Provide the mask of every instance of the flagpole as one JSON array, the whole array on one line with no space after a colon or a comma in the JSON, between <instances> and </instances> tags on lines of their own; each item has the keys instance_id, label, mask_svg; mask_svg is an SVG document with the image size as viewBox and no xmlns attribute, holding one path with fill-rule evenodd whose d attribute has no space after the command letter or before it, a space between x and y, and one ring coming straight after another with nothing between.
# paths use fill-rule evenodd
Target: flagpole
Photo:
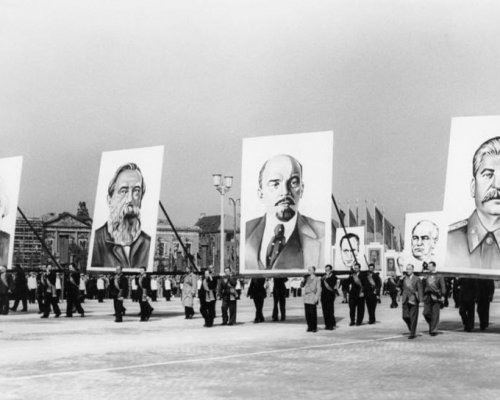
<instances>
[{"instance_id":1,"label":"flagpole","mask_svg":"<svg viewBox=\"0 0 500 400\"><path fill-rule=\"evenodd\" d=\"M347 202L347 214L346 212L347 220L347 227L350 227L350 204L348 200Z\"/></svg>"},{"instance_id":2,"label":"flagpole","mask_svg":"<svg viewBox=\"0 0 500 400\"><path fill-rule=\"evenodd\" d=\"M382 209L382 240L382 244L385 249L385 216L384 218L385 211L383 206Z\"/></svg>"},{"instance_id":3,"label":"flagpole","mask_svg":"<svg viewBox=\"0 0 500 400\"><path fill-rule=\"evenodd\" d=\"M374 198L373 200L373 204L374 210L373 208L374 226L374 242L377 242L377 223L376 206L376 202Z\"/></svg>"},{"instance_id":4,"label":"flagpole","mask_svg":"<svg viewBox=\"0 0 500 400\"><path fill-rule=\"evenodd\" d=\"M356 202L356 225L359 226L359 200L357 197Z\"/></svg>"}]
</instances>

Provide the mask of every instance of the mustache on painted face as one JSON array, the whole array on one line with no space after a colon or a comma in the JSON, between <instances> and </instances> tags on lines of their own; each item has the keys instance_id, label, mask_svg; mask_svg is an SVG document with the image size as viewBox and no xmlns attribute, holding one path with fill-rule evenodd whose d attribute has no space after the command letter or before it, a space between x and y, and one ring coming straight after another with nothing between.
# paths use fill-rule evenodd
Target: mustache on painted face
<instances>
[{"instance_id":1,"label":"mustache on painted face","mask_svg":"<svg viewBox=\"0 0 500 400\"><path fill-rule=\"evenodd\" d=\"M295 202L293 198L289 196L286 196L275 203L275 206L281 205L282 204L295 205Z\"/></svg>"},{"instance_id":2,"label":"mustache on painted face","mask_svg":"<svg viewBox=\"0 0 500 400\"><path fill-rule=\"evenodd\" d=\"M500 190L499 190L495 188L491 189L487 192L482 200L482 202L483 204L489 201L494 200L500 200Z\"/></svg>"}]
</instances>

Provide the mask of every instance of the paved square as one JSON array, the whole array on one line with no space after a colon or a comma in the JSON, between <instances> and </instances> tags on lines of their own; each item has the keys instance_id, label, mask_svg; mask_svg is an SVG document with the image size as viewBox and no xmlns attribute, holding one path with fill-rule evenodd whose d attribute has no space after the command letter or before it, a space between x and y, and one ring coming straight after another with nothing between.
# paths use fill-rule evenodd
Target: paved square
<instances>
[{"instance_id":1,"label":"paved square","mask_svg":"<svg viewBox=\"0 0 500 400\"><path fill-rule=\"evenodd\" d=\"M253 324L254 310L252 301L245 298L238 302L238 324L232 327L216 325L205 329L198 308L194 320L185 320L179 298L167 303L163 299L153 304L155 311L149 323L139 322L137 303L126 301L127 315L121 325L113 322L111 299L100 305L95 300L84 303L87 317L40 319L32 304L29 313L13 313L0 318L0 399L152 399L308 399L312 398L339 399L367 398L374 399L500 399L500 302L492 302L490 328L486 331L463 332L457 309L452 306L442 311L440 329L442 334L432 338L427 334L425 321L420 316L417 339L409 342L405 325L401 319L401 309L390 309L387 296L377 309L377 324L348 327L348 308L337 299L336 310L338 328L334 331L321 330L317 333L307 333L301 298L288 298L287 303L287 321ZM266 318L270 320L272 300L267 297L264 310ZM216 324L220 324L220 302L218 302ZM320 308L318 308L320 328L323 328Z\"/></svg>"}]
</instances>

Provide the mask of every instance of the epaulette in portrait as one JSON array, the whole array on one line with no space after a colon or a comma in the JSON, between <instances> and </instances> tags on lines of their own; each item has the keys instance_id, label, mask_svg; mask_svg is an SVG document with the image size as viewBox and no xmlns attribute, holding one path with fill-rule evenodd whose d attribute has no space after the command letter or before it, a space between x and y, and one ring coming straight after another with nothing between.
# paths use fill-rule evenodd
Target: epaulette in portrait
<instances>
[{"instance_id":1,"label":"epaulette in portrait","mask_svg":"<svg viewBox=\"0 0 500 400\"><path fill-rule=\"evenodd\" d=\"M468 223L468 219L466 219L454 223L450 225L449 226L449 232L459 229L467 225Z\"/></svg>"}]
</instances>

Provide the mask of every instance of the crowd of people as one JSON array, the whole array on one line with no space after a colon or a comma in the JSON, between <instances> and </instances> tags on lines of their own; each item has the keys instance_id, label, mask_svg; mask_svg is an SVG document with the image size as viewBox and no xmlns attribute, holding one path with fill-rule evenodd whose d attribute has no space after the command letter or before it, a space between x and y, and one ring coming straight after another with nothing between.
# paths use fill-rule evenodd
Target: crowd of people
<instances>
[{"instance_id":1,"label":"crowd of people","mask_svg":"<svg viewBox=\"0 0 500 400\"><path fill-rule=\"evenodd\" d=\"M349 304L349 326L359 326L363 324L366 310L369 324L376 323L376 310L382 294L390 297L390 308L402 307L402 317L409 330L409 339L415 339L420 304L423 304L423 316L429 326L429 333L432 337L438 334L440 310L449 306L449 299L453 298L465 331L470 332L474 329L476 303L480 329L485 330L489 325L489 309L495 290L494 280L488 279L464 278L445 278L436 272L436 264L430 261L426 273L416 277L412 264L408 264L402 276L398 276L392 271L383 283L373 264L369 264L367 271L361 271L359 263L355 263L349 276L341 279L336 276L331 265L325 265L325 274L317 277L315 267L309 267L307 275L300 280L283 277L266 278L258 277L250 279L245 295L253 300L255 307L254 323L265 322L263 308L266 297L271 296L273 300L272 321L286 321L286 297L302 295L308 332L318 332L317 306L321 305L325 329L332 330L336 329L335 304L336 297L342 292L343 302ZM85 312L82 305L86 299L96 299L101 302L108 298L113 300L115 322L122 322L126 311L123 300L128 299L139 303L141 321L148 321L154 310L150 303L163 296L169 302L174 295L180 297L186 319L192 319L195 312L195 298L199 299L200 311L205 327L213 327L216 314L216 301L221 300L222 325L232 325L236 324L237 302L245 292L245 280L237 279L229 266L221 277L215 276L213 267L206 269L200 277L188 267L184 275L160 276L147 274L143 266L136 275L124 275L121 267L117 267L114 274L89 276L79 272L72 264L62 273L49 264L42 272L26 272L17 264L11 273L0 265L0 314L4 315L21 307L20 313L28 311L28 304L37 304L41 318L48 318L52 312L57 319L62 313L59 305L62 298L66 300L65 317L72 317L75 312L85 318Z\"/></svg>"}]
</instances>

